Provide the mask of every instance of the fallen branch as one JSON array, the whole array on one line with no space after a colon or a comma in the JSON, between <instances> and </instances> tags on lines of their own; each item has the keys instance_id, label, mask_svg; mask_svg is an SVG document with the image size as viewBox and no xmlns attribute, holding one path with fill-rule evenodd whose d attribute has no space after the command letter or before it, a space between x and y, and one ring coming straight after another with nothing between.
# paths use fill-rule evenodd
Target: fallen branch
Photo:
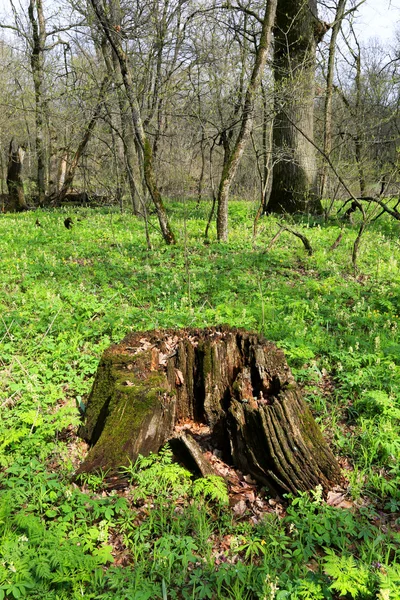
<instances>
[{"instance_id":1,"label":"fallen branch","mask_svg":"<svg viewBox=\"0 0 400 600\"><path fill-rule=\"evenodd\" d=\"M310 256L313 254L313 250L311 245L307 237L300 233L287 227L288 226L281 225L282 228L297 237L301 240L304 246L306 251Z\"/></svg>"},{"instance_id":2,"label":"fallen branch","mask_svg":"<svg viewBox=\"0 0 400 600\"><path fill-rule=\"evenodd\" d=\"M271 240L268 246L265 251L267 253L279 238L283 231L287 231L297 237L301 240L304 246L306 251L310 256L314 253L311 245L307 237L292 229L283 224L279 224L280 229Z\"/></svg>"},{"instance_id":3,"label":"fallen branch","mask_svg":"<svg viewBox=\"0 0 400 600\"><path fill-rule=\"evenodd\" d=\"M266 252L268 252L279 238L284 230L285 229L281 226L279 230L273 237L267 247L265 251Z\"/></svg>"},{"instance_id":4,"label":"fallen branch","mask_svg":"<svg viewBox=\"0 0 400 600\"><path fill-rule=\"evenodd\" d=\"M346 212L343 217L347 216L353 212L358 208L360 208L359 204L361 200L362 201L378 204L383 210L378 216L382 215L385 212L389 214L397 220L400 220L400 213L396 209L400 202L400 199L392 210L381 199L376 197L369 196L367 197L362 197L356 198L357 204L353 198L349 198L338 211L337 214L338 214L345 208L347 204L351 202L351 206ZM379 217L377 217L373 220L375 220Z\"/></svg>"},{"instance_id":5,"label":"fallen branch","mask_svg":"<svg viewBox=\"0 0 400 600\"><path fill-rule=\"evenodd\" d=\"M339 245L343 237L343 232L340 232L339 236L336 239L329 249L329 251L334 251Z\"/></svg>"}]
</instances>

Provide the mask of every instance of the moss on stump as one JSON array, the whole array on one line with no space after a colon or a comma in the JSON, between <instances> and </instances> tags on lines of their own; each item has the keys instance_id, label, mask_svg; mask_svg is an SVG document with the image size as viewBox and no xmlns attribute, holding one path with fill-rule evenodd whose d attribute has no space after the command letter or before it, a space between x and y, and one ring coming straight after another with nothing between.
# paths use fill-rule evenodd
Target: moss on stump
<instances>
[{"instance_id":1,"label":"moss on stump","mask_svg":"<svg viewBox=\"0 0 400 600\"><path fill-rule=\"evenodd\" d=\"M263 338L245 331L222 327L202 330L158 331L130 334L119 344L110 347L102 357L87 405L85 421L79 433L92 446L79 472L85 472L98 469L113 470L136 459L138 455L158 451L174 434L174 426L187 421L207 424L210 428L214 447L219 449L225 459L277 494L308 490L319 484L326 489L339 482L340 470L296 384L281 350Z\"/></svg>"}]
</instances>

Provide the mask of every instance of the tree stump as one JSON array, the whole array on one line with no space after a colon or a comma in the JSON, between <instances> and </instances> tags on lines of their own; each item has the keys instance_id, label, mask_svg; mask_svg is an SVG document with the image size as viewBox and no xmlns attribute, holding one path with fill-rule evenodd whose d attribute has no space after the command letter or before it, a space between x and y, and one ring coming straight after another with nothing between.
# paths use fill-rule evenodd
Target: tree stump
<instances>
[{"instance_id":1,"label":"tree stump","mask_svg":"<svg viewBox=\"0 0 400 600\"><path fill-rule=\"evenodd\" d=\"M181 436L177 430L183 422L202 423L208 425L213 447L218 449L225 461L235 466L275 494L309 490L320 484L326 489L339 482L340 470L296 384L281 350L263 338L245 331L223 327L203 330L161 331L129 334L120 344L111 346L102 357L87 405L85 419L79 433L92 446L78 473L101 469L115 471L120 466L136 460L138 455L157 451L169 440L179 441L171 446L186 447L202 473L208 470L202 459L196 460L196 441L193 436Z\"/></svg>"},{"instance_id":2,"label":"tree stump","mask_svg":"<svg viewBox=\"0 0 400 600\"><path fill-rule=\"evenodd\" d=\"M13 138L10 143L9 149L7 175L7 185L9 193L8 202L5 210L12 212L18 212L26 210L28 208L25 200L22 174L23 162L25 154L25 149L22 145L18 145Z\"/></svg>"}]
</instances>

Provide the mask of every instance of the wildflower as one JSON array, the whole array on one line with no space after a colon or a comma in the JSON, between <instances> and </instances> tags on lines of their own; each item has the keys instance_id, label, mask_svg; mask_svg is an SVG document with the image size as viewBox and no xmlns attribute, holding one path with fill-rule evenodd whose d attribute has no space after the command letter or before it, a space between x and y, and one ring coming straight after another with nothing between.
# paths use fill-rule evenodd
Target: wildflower
<instances>
[{"instance_id":1,"label":"wildflower","mask_svg":"<svg viewBox=\"0 0 400 600\"><path fill-rule=\"evenodd\" d=\"M19 537L18 540L18 541L22 543L23 542L27 542L29 541L27 536L23 535Z\"/></svg>"}]
</instances>

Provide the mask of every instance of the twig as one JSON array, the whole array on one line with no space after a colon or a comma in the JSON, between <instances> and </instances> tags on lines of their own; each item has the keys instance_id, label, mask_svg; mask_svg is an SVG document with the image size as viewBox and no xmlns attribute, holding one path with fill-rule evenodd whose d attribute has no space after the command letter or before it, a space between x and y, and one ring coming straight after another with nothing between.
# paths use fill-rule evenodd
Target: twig
<instances>
[{"instance_id":1,"label":"twig","mask_svg":"<svg viewBox=\"0 0 400 600\"><path fill-rule=\"evenodd\" d=\"M43 335L37 347L38 347L41 345L45 338L51 330L52 327L56 319L60 313L62 309L61 306L53 318L48 327L46 331Z\"/></svg>"},{"instance_id":2,"label":"twig","mask_svg":"<svg viewBox=\"0 0 400 600\"><path fill-rule=\"evenodd\" d=\"M356 274L357 268L357 259L360 241L365 228L367 224L367 222L364 218L361 224L355 241L353 246L352 257L352 262L354 270L354 274Z\"/></svg>"},{"instance_id":3,"label":"twig","mask_svg":"<svg viewBox=\"0 0 400 600\"><path fill-rule=\"evenodd\" d=\"M304 246L306 251L310 256L313 254L313 250L309 241L307 237L300 233L287 227L288 226L281 225L282 228L287 231L291 233L295 236L299 238L302 242Z\"/></svg>"},{"instance_id":4,"label":"twig","mask_svg":"<svg viewBox=\"0 0 400 600\"><path fill-rule=\"evenodd\" d=\"M283 226L280 226L280 228L278 232L273 237L265 250L265 252L268 252L279 238L284 230Z\"/></svg>"},{"instance_id":5,"label":"twig","mask_svg":"<svg viewBox=\"0 0 400 600\"><path fill-rule=\"evenodd\" d=\"M279 238L283 231L287 231L297 237L301 240L304 246L306 251L310 256L314 253L311 245L307 237L292 229L282 224L279 224L280 228L279 230L271 240L268 246L264 252L268 252L274 244Z\"/></svg>"},{"instance_id":6,"label":"twig","mask_svg":"<svg viewBox=\"0 0 400 600\"><path fill-rule=\"evenodd\" d=\"M336 249L339 245L343 237L343 232L340 232L339 236L336 239L329 249L329 251L332 251Z\"/></svg>"}]
</instances>

